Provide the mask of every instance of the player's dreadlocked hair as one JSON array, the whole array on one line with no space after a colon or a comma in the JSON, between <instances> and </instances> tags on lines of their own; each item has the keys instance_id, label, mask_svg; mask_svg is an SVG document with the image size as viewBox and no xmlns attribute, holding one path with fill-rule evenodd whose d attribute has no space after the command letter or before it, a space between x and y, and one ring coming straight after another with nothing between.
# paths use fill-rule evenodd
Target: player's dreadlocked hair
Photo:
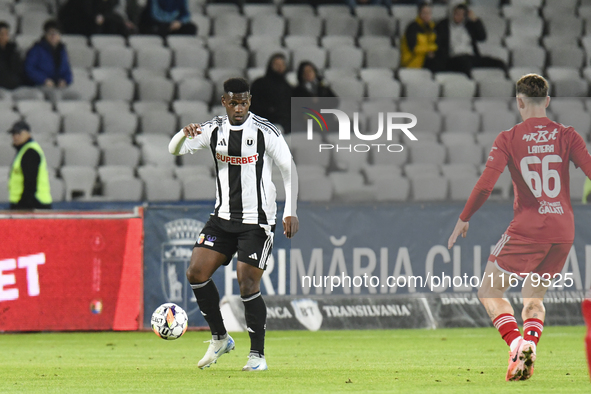
<instances>
[{"instance_id":1,"label":"player's dreadlocked hair","mask_svg":"<svg viewBox=\"0 0 591 394\"><path fill-rule=\"evenodd\" d=\"M250 87L248 82L243 78L230 78L224 82L223 87L226 93L232 92L233 93L242 93L250 91Z\"/></svg>"},{"instance_id":2,"label":"player's dreadlocked hair","mask_svg":"<svg viewBox=\"0 0 591 394\"><path fill-rule=\"evenodd\" d=\"M516 86L516 91L517 95L522 94L529 98L533 103L539 104L545 102L546 98L548 94L549 86L547 80L543 77L537 74L532 73L523 76L517 81Z\"/></svg>"}]
</instances>

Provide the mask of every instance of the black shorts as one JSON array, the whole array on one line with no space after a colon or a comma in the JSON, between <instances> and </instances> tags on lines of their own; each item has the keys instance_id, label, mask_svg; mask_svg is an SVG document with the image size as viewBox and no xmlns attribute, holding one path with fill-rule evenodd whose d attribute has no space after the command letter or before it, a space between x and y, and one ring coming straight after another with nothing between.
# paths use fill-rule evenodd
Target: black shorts
<instances>
[{"instance_id":1,"label":"black shorts","mask_svg":"<svg viewBox=\"0 0 591 394\"><path fill-rule=\"evenodd\" d=\"M235 253L238 252L238 260L261 269L266 269L268 259L272 251L275 226L252 224L245 224L241 222L222 219L212 215L202 230L194 247L202 247L216 251L225 255L227 259L224 265L228 265L231 261Z\"/></svg>"}]
</instances>

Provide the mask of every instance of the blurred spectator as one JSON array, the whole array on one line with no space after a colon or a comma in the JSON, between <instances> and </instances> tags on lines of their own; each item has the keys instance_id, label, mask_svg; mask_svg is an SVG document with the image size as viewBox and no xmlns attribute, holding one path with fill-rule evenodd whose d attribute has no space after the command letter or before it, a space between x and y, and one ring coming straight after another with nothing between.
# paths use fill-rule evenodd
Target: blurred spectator
<instances>
[{"instance_id":1,"label":"blurred spectator","mask_svg":"<svg viewBox=\"0 0 591 394\"><path fill-rule=\"evenodd\" d=\"M460 72L464 73L470 77L472 68L477 67L492 67L505 69L505 65L503 61L491 57L481 56L478 50L477 42L486 40L486 31L483 23L475 14L473 10L468 9L467 4L455 2L450 2L450 16L442 20L436 25L435 30L437 37L437 47L436 60L439 66L442 70Z\"/></svg>"},{"instance_id":2,"label":"blurred spectator","mask_svg":"<svg viewBox=\"0 0 591 394\"><path fill-rule=\"evenodd\" d=\"M120 14L115 10L119 5L119 0L68 0L61 8L59 12L59 19L66 34L80 34L88 36L94 34L115 34L127 36L133 26Z\"/></svg>"},{"instance_id":3,"label":"blurred spectator","mask_svg":"<svg viewBox=\"0 0 591 394\"><path fill-rule=\"evenodd\" d=\"M435 72L435 53L437 49L435 29L435 24L432 20L432 8L430 3L424 2L418 6L418 15L415 20L408 25L402 38L401 43L401 66L411 68L427 68Z\"/></svg>"},{"instance_id":4,"label":"blurred spectator","mask_svg":"<svg viewBox=\"0 0 591 394\"><path fill-rule=\"evenodd\" d=\"M61 41L61 34L56 20L48 20L43 27L44 34L40 40L36 42L33 46L27 53L25 60L25 74L30 83L36 86L44 86L49 88L58 87L62 88L72 83L72 74L65 45Z\"/></svg>"},{"instance_id":5,"label":"blurred spectator","mask_svg":"<svg viewBox=\"0 0 591 394\"><path fill-rule=\"evenodd\" d=\"M336 97L336 96L329 86L325 84L323 78L318 73L316 66L312 62L304 61L300 63L297 71L298 85L293 89L292 96L295 97Z\"/></svg>"},{"instance_id":6,"label":"blurred spectator","mask_svg":"<svg viewBox=\"0 0 591 394\"><path fill-rule=\"evenodd\" d=\"M0 88L14 89L22 84L23 69L23 65L21 57L15 43L10 41L10 28L9 24L3 21L0 21Z\"/></svg>"},{"instance_id":7,"label":"blurred spectator","mask_svg":"<svg viewBox=\"0 0 591 394\"><path fill-rule=\"evenodd\" d=\"M285 133L290 133L290 112L292 88L285 78L286 70L286 57L281 53L277 53L272 55L268 63L265 76L255 80L251 87L252 102L250 110L258 115L267 119L271 122L280 125Z\"/></svg>"},{"instance_id":8,"label":"blurred spectator","mask_svg":"<svg viewBox=\"0 0 591 394\"><path fill-rule=\"evenodd\" d=\"M10 173L8 188L10 205L10 209L17 210L50 209L52 201L50 191L49 176L45 156L40 145L31 138L30 127L25 121L17 121L8 132L12 135L13 145L17 151Z\"/></svg>"},{"instance_id":9,"label":"blurred spectator","mask_svg":"<svg viewBox=\"0 0 591 394\"><path fill-rule=\"evenodd\" d=\"M196 25L192 23L187 0L148 0L140 19L140 32L144 34L157 34L163 36L171 34L196 35L197 31Z\"/></svg>"}]
</instances>

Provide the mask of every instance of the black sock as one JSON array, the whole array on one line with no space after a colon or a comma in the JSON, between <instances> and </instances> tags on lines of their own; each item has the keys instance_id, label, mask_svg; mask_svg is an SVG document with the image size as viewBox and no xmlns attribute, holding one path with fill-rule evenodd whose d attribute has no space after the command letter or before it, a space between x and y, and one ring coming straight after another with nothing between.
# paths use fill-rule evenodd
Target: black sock
<instances>
[{"instance_id":1,"label":"black sock","mask_svg":"<svg viewBox=\"0 0 591 394\"><path fill-rule=\"evenodd\" d=\"M251 345L250 354L254 354L264 358L264 345L266 325L266 320L267 312L265 303L260 292L250 295L241 297L245 308L245 316L247 327L251 341Z\"/></svg>"},{"instance_id":2,"label":"black sock","mask_svg":"<svg viewBox=\"0 0 591 394\"><path fill-rule=\"evenodd\" d=\"M191 285L200 309L206 321L208 322L213 338L218 340L226 337L227 333L223 321L219 306L220 300L219 293L213 281L210 278L208 281Z\"/></svg>"}]
</instances>

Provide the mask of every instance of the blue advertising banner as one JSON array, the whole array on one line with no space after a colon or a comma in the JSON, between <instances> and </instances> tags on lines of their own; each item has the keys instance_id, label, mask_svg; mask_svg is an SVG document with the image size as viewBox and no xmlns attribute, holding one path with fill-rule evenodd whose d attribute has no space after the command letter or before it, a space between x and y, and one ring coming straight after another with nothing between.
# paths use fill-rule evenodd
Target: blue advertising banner
<instances>
[{"instance_id":1,"label":"blue advertising banner","mask_svg":"<svg viewBox=\"0 0 591 394\"><path fill-rule=\"evenodd\" d=\"M511 221L513 213L511 204L490 201L472 218L467 238L460 238L451 250L447 250L447 241L463 205L459 204L336 204L329 205L303 204L299 208L300 231L290 242L282 233L281 225L277 228L272 258L263 277L261 288L264 295L311 296L351 296L394 295L409 296L441 294L443 308L472 298L474 306L480 308L475 294L482 278L489 254ZM145 214L144 305L144 325L149 326L150 313L163 302L175 302L187 311L192 326L206 326L185 276L193 246L209 216L213 203L186 207L148 207ZM560 279L554 282L547 297L559 299L579 299L591 285L591 207L575 205L576 238ZM235 260L228 266L220 269L213 277L221 296L239 295ZM486 322L486 317L479 312L471 320ZM520 281L511 291L519 291Z\"/></svg>"}]
</instances>

